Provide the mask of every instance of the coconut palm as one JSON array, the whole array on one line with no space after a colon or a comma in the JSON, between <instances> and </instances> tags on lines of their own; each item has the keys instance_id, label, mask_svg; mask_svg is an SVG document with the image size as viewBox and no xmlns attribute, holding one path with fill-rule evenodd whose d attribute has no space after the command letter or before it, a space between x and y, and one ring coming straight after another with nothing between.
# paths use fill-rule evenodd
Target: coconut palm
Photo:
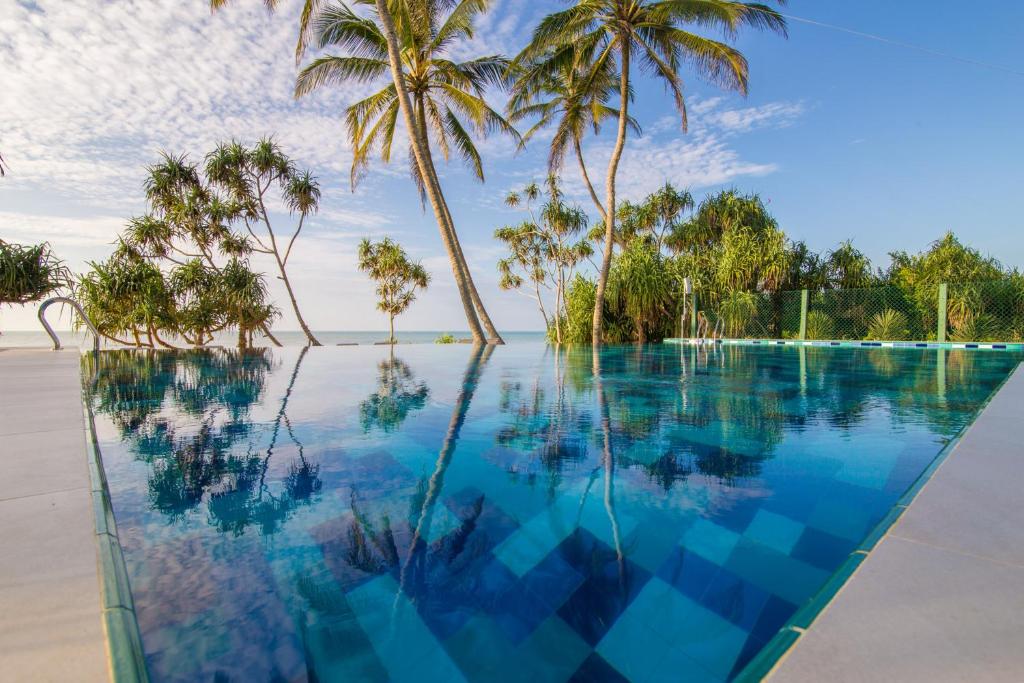
<instances>
[{"instance_id":1,"label":"coconut palm","mask_svg":"<svg viewBox=\"0 0 1024 683\"><path fill-rule=\"evenodd\" d=\"M367 239L362 240L358 249L359 269L367 273L377 284L376 292L379 298L377 308L389 315L389 343L396 343L394 332L394 318L405 311L415 299L416 289L426 289L430 280L430 276L420 263L410 261L402 247L388 238L374 244Z\"/></svg>"},{"instance_id":2,"label":"coconut palm","mask_svg":"<svg viewBox=\"0 0 1024 683\"><path fill-rule=\"evenodd\" d=\"M471 333L477 341L484 341L481 321L491 342L501 343L501 339L488 316L468 268L434 164L432 146L436 146L447 161L453 153L460 156L479 180L484 180L482 161L469 129L482 136L497 130L519 138L513 127L485 101L486 89L505 86L509 64L506 58L494 55L458 62L450 56L461 40L473 38L473 20L489 8L490 0L463 0L457 3L426 0L393 0L391 9L385 2L376 3L377 19L360 16L343 3L322 8L314 22L315 43L320 49L333 48L344 50L346 55L329 54L313 60L300 71L295 89L298 98L326 85L379 82L391 71L391 84L346 109L346 123L354 152L350 178L354 187L375 151L386 162L390 160L400 112L404 118L411 145L412 176L421 192L431 203L464 306Z\"/></svg>"},{"instance_id":3,"label":"coconut palm","mask_svg":"<svg viewBox=\"0 0 1024 683\"><path fill-rule=\"evenodd\" d=\"M686 111L679 71L685 61L701 76L725 88L745 94L747 90L748 70L745 58L734 47L684 29L688 25L722 29L729 38L746 26L785 33L785 21L779 13L765 5L724 0L578 0L571 8L547 16L535 29L531 44L515 59L518 65L539 61L552 76L569 64L581 64L586 70L587 78L600 79L611 70L617 71L619 78L619 102L617 136L606 173L604 253L598 278L592 322L592 343L598 345L602 342L603 306L614 243L616 215L616 178L627 135L633 58L639 59L642 67L664 82L673 94L684 130L686 126Z\"/></svg>"},{"instance_id":4,"label":"coconut palm","mask_svg":"<svg viewBox=\"0 0 1024 683\"><path fill-rule=\"evenodd\" d=\"M605 211L592 183L582 151L582 140L589 128L596 135L604 121L618 118L620 111L606 104L616 87L616 75L607 69L590 77L584 68L574 60L562 66L554 73L548 73L544 60L538 60L537 64L520 67L522 75L515 81L508 106L511 122L517 122L527 118L538 117L534 125L523 134L523 144L547 127L554 125L555 131L549 146L548 169L550 175L558 174L571 145L579 166L581 177L596 208L603 216ZM629 116L628 124L638 136L641 130L636 120Z\"/></svg>"}]
</instances>

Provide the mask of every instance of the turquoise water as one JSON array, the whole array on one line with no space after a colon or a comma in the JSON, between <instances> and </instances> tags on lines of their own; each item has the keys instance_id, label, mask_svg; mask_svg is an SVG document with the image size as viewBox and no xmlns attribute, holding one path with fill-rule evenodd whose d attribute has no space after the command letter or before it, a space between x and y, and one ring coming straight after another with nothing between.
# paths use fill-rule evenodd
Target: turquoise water
<instances>
[{"instance_id":1,"label":"turquoise water","mask_svg":"<svg viewBox=\"0 0 1024 683\"><path fill-rule=\"evenodd\" d=\"M813 596L1021 359L1013 353L921 350L656 346L563 351L526 343L488 349L454 346L375 347L150 353L109 351L85 360L101 447L150 674L154 681L631 681L728 680Z\"/></svg>"}]
</instances>

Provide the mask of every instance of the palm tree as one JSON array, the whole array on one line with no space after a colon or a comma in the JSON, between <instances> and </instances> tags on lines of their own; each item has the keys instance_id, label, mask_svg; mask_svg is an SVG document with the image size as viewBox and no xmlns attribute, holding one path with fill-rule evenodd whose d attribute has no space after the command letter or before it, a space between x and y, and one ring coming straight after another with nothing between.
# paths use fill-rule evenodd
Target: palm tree
<instances>
[{"instance_id":1,"label":"palm tree","mask_svg":"<svg viewBox=\"0 0 1024 683\"><path fill-rule=\"evenodd\" d=\"M785 33L785 21L778 12L761 4L722 0L579 0L570 9L548 15L536 28L530 45L517 57L516 63L525 64L540 61L542 69L554 75L568 63L577 63L586 69L586 78L598 80L610 71L617 71L619 78L619 102L617 136L606 173L604 212L605 224L604 252L597 285L592 322L592 343L598 345L602 342L603 307L614 242L616 214L616 178L626 139L628 126L632 62L635 56L648 71L664 82L674 97L684 130L687 119L679 71L684 61L689 63L700 75L725 88L746 94L748 70L745 58L734 47L681 28L690 25L722 29L731 38L740 27L747 26Z\"/></svg>"},{"instance_id":2,"label":"palm tree","mask_svg":"<svg viewBox=\"0 0 1024 683\"><path fill-rule=\"evenodd\" d=\"M328 55L315 59L300 71L295 89L298 98L326 85L376 82L390 70L392 82L374 94L348 107L346 121L354 152L350 179L354 187L375 150L385 162L389 161L400 112L404 118L411 145L412 175L422 195L430 200L448 254L473 338L480 343L484 338L481 322L491 343L502 343L473 282L433 161L431 143L435 144L447 161L453 152L461 157L478 179L484 179L481 157L463 120L468 121L480 136L498 130L519 137L512 126L486 102L485 94L488 87L503 87L507 82L508 60L495 54L457 63L449 54L460 39L472 39L474 19L489 7L489 0L463 0L457 3L422 0L393 0L390 9L385 2L377 2L377 21L360 16L343 3L324 8L318 13L313 30L319 48L335 47L347 50L348 56Z\"/></svg>"},{"instance_id":3,"label":"palm tree","mask_svg":"<svg viewBox=\"0 0 1024 683\"><path fill-rule=\"evenodd\" d=\"M536 65L521 67L522 74L514 83L508 107L511 121L516 122L536 115L537 121L523 136L523 145L537 133L551 125L555 125L555 131L549 146L548 169L550 175L556 175L560 170L571 145L579 165L581 176L593 202L603 217L605 210L592 184L582 152L582 140L589 128L597 135L604 120L619 118L619 111L606 104L615 88L617 77L607 70L589 78L584 68L574 60L562 66L553 74L547 72L545 61L541 60ZM636 120L629 116L628 124L638 136L641 130Z\"/></svg>"},{"instance_id":4,"label":"palm tree","mask_svg":"<svg viewBox=\"0 0 1024 683\"><path fill-rule=\"evenodd\" d=\"M379 298L377 308L389 315L389 343L396 343L394 332L394 318L405 311L415 299L416 289L425 289L429 284L430 276L420 263L410 261L402 247L388 238L377 243L372 243L367 239L362 240L358 249L359 269L367 273L378 285L376 291Z\"/></svg>"}]
</instances>

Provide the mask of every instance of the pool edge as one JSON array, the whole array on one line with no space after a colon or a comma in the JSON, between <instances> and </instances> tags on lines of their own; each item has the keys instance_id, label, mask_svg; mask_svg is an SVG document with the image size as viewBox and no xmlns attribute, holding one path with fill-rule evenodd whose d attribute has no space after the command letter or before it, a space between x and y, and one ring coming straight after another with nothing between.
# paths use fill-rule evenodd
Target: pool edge
<instances>
[{"instance_id":1,"label":"pool edge","mask_svg":"<svg viewBox=\"0 0 1024 683\"><path fill-rule=\"evenodd\" d=\"M87 380L83 371L81 378L82 386L82 407L86 424L85 437L92 500L99 580L100 602L109 672L113 683L148 683L149 679L125 561L119 540L108 487L97 437L94 417L92 412Z\"/></svg>"},{"instance_id":2,"label":"pool edge","mask_svg":"<svg viewBox=\"0 0 1024 683\"><path fill-rule=\"evenodd\" d=\"M858 546L810 599L796 611L733 680L744 683L764 680L774 672L792 650L802 636L838 595L860 567L869 554L888 533L927 483L991 402L1017 372L1024 368L1024 360L1010 370L979 406L973 418L958 431L912 483L878 524L869 532Z\"/></svg>"}]
</instances>

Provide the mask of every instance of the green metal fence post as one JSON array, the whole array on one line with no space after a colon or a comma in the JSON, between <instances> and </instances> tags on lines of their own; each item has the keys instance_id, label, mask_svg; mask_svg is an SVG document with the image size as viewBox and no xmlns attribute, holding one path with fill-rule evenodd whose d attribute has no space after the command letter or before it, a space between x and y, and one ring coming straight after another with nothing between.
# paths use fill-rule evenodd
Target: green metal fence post
<instances>
[{"instance_id":1,"label":"green metal fence post","mask_svg":"<svg viewBox=\"0 0 1024 683\"><path fill-rule=\"evenodd\" d=\"M809 298L809 292L807 289L803 289L801 293L801 312L799 334L799 340L806 340L806 334Z\"/></svg>"},{"instance_id":2,"label":"green metal fence post","mask_svg":"<svg viewBox=\"0 0 1024 683\"><path fill-rule=\"evenodd\" d=\"M696 338L697 334L697 297L695 289L691 294L690 311L691 315L690 326L691 327L690 334L690 338Z\"/></svg>"},{"instance_id":3,"label":"green metal fence post","mask_svg":"<svg viewBox=\"0 0 1024 683\"><path fill-rule=\"evenodd\" d=\"M947 302L948 288L946 283L939 284L938 295L938 304L937 317L938 321L937 328L937 341L941 343L946 341L947 323Z\"/></svg>"}]
</instances>

